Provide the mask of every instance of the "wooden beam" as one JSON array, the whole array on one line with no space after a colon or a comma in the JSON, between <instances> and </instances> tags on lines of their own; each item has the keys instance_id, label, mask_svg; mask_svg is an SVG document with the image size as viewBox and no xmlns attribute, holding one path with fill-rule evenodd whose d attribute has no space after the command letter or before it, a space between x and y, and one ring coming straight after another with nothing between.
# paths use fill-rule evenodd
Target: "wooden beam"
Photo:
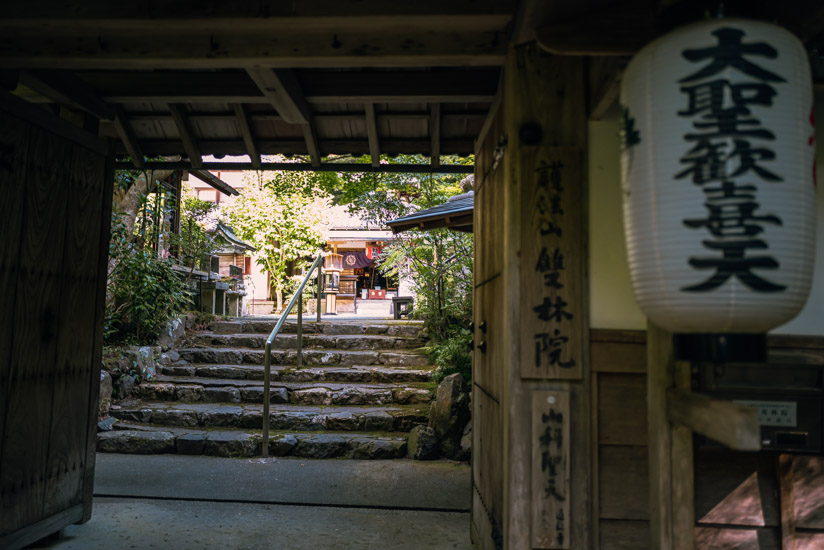
<instances>
[{"instance_id":1,"label":"wooden beam","mask_svg":"<svg viewBox=\"0 0 824 550\"><path fill-rule=\"evenodd\" d=\"M124 112L122 107L118 105L116 108L115 118L113 122L117 132L123 145L132 159L133 166L141 169L144 165L144 153L136 137Z\"/></svg>"},{"instance_id":2,"label":"wooden beam","mask_svg":"<svg viewBox=\"0 0 824 550\"><path fill-rule=\"evenodd\" d=\"M239 195L239 192L228 184L207 170L189 170L189 173L208 184L227 196Z\"/></svg>"},{"instance_id":3,"label":"wooden beam","mask_svg":"<svg viewBox=\"0 0 824 550\"><path fill-rule=\"evenodd\" d=\"M194 135L193 131L185 113L185 106L178 104L169 104L168 106L173 118L185 150L194 168L200 168L202 165L202 154Z\"/></svg>"},{"instance_id":4,"label":"wooden beam","mask_svg":"<svg viewBox=\"0 0 824 550\"><path fill-rule=\"evenodd\" d=\"M188 119L192 122L237 122L236 112L232 111L217 111L213 112L193 111L188 112ZM429 111L411 111L386 110L375 112L376 118L395 120L413 120L428 121L431 115ZM441 121L476 120L484 121L489 113L485 110L463 110L441 111ZM173 119L170 113L159 111L130 111L125 114L133 122L166 122L173 123ZM367 112L347 111L345 112L321 112L313 114L313 120L353 120L365 118ZM251 111L244 105L244 110L249 121L282 121L281 117L274 111Z\"/></svg>"},{"instance_id":5,"label":"wooden beam","mask_svg":"<svg viewBox=\"0 0 824 550\"><path fill-rule=\"evenodd\" d=\"M95 31L84 30L81 24L43 40L45 28L30 26L30 21L14 21L4 17L0 22L0 31L6 47L0 49L0 68L129 69L214 69L257 67L282 68L375 67L432 67L499 66L504 60L506 45L504 25L494 30L473 29L457 32L451 29L426 31L426 40L421 40L420 32L407 27L401 18L393 26L373 27L367 31L353 31L309 33L293 28L278 32L247 33L220 19L220 28L210 32L179 34L186 25L178 20L174 31L159 31L159 25L154 20L155 31L150 33L120 32L112 22L96 22Z\"/></svg>"},{"instance_id":6,"label":"wooden beam","mask_svg":"<svg viewBox=\"0 0 824 550\"><path fill-rule=\"evenodd\" d=\"M470 67L458 69L400 70L375 71L371 70L330 71L326 70L293 70L308 103L331 103L350 101L354 103L375 102L405 103L454 102L485 102L496 93L500 70L493 67ZM76 74L104 100L116 103L271 103L245 71L233 70L205 71L131 71L116 70L103 72L80 71Z\"/></svg>"},{"instance_id":7,"label":"wooden beam","mask_svg":"<svg viewBox=\"0 0 824 550\"><path fill-rule=\"evenodd\" d=\"M537 29L535 33L540 46L551 53L558 55L617 55L630 56L657 36L659 32L655 21L656 13L646 5L640 5L622 3L611 6L604 6L599 9L580 12L565 19L556 18Z\"/></svg>"},{"instance_id":8,"label":"wooden beam","mask_svg":"<svg viewBox=\"0 0 824 550\"><path fill-rule=\"evenodd\" d=\"M404 173L427 174L431 173L430 167L423 164L382 164L376 168L366 164L336 163L324 163L316 167L308 163L281 163L261 162L261 170L289 171L311 171L361 173ZM161 161L159 162L147 162L144 168L148 170L192 170L191 163L184 161ZM201 170L247 170L252 168L250 163L242 162L204 162ZM471 174L474 169L474 165L440 165L438 173L451 174ZM118 169L132 169L132 164L128 162L119 162L114 166Z\"/></svg>"},{"instance_id":9,"label":"wooden beam","mask_svg":"<svg viewBox=\"0 0 824 550\"><path fill-rule=\"evenodd\" d=\"M260 67L247 69L247 72L263 94L267 97L275 109L286 122L294 124L307 124L310 117L310 110L301 90L300 85L292 71L284 70L276 70Z\"/></svg>"},{"instance_id":10,"label":"wooden beam","mask_svg":"<svg viewBox=\"0 0 824 550\"><path fill-rule=\"evenodd\" d=\"M380 165L380 147L377 124L375 114L374 104L370 103L364 103L365 111L366 125L371 161L372 166L376 167Z\"/></svg>"},{"instance_id":11,"label":"wooden beam","mask_svg":"<svg viewBox=\"0 0 824 550\"><path fill-rule=\"evenodd\" d=\"M59 70L52 71L38 70L20 72L20 83L30 88L55 103L85 112L99 119L106 120L113 120L115 116L115 110L113 106L100 99L88 85L78 79L71 72Z\"/></svg>"},{"instance_id":12,"label":"wooden beam","mask_svg":"<svg viewBox=\"0 0 824 550\"><path fill-rule=\"evenodd\" d=\"M589 72L590 91L589 102L589 119L593 121L601 120L605 114L618 98L620 91L620 86L626 62L623 58L613 57L595 57L590 59Z\"/></svg>"},{"instance_id":13,"label":"wooden beam","mask_svg":"<svg viewBox=\"0 0 824 550\"><path fill-rule=\"evenodd\" d=\"M667 394L668 404L668 417L671 422L686 426L694 431L721 443L734 450L756 451L761 449L761 438L757 412L755 408L709 397L704 395L671 389Z\"/></svg>"},{"instance_id":14,"label":"wooden beam","mask_svg":"<svg viewBox=\"0 0 824 550\"><path fill-rule=\"evenodd\" d=\"M360 98L358 102L405 102L417 97L416 102L438 102L445 103L458 101L459 97L474 98L463 100L470 103L477 98L483 98L487 101L496 94L501 71L496 67L467 67L460 68L417 70L386 70L330 71L300 70L295 73L300 82L307 101L324 103L347 102L355 98Z\"/></svg>"},{"instance_id":15,"label":"wooden beam","mask_svg":"<svg viewBox=\"0 0 824 550\"><path fill-rule=\"evenodd\" d=\"M302 155L309 153L305 135L300 138L296 137L281 139L257 139L258 151L263 155L283 154ZM429 155L431 148L431 144L429 138L382 138L381 143L381 154L414 154ZM368 139L343 139L318 139L318 152L326 155L337 154L365 155L369 153ZM248 154L244 141L238 137L234 139L200 139L197 144L202 155L244 155ZM183 154L186 150L178 139L164 140L152 140L144 139L139 143L146 156L163 156ZM471 154L473 150L473 140L464 138L456 139L441 139L441 155L464 155ZM128 154L128 149L118 146L116 153Z\"/></svg>"},{"instance_id":16,"label":"wooden beam","mask_svg":"<svg viewBox=\"0 0 824 550\"><path fill-rule=\"evenodd\" d=\"M241 104L232 104L229 106L233 109L239 130L244 141L253 168L259 169L261 161L257 145L254 137L251 131L249 117L245 107Z\"/></svg>"},{"instance_id":17,"label":"wooden beam","mask_svg":"<svg viewBox=\"0 0 824 550\"><path fill-rule=\"evenodd\" d=\"M440 145L441 123L441 109L439 103L433 103L430 107L430 119L429 128L431 144L430 158L431 166L435 169L440 165Z\"/></svg>"},{"instance_id":18,"label":"wooden beam","mask_svg":"<svg viewBox=\"0 0 824 550\"><path fill-rule=\"evenodd\" d=\"M320 166L321 162L320 151L318 144L317 136L313 126L310 122L301 125L308 154L310 155L312 166Z\"/></svg>"},{"instance_id":19,"label":"wooden beam","mask_svg":"<svg viewBox=\"0 0 824 550\"><path fill-rule=\"evenodd\" d=\"M110 145L108 141L90 133L84 129L59 118L50 112L26 101L10 93L0 90L0 108L57 135L94 151L102 155L108 155L110 151Z\"/></svg>"},{"instance_id":20,"label":"wooden beam","mask_svg":"<svg viewBox=\"0 0 824 550\"><path fill-rule=\"evenodd\" d=\"M9 28L17 30L42 28L52 33L99 30L101 19L111 28L121 32L159 33L185 29L190 33L219 32L227 26L240 32L251 33L371 31L377 27L407 25L416 31L445 30L497 29L505 27L511 19L514 6L512 0L452 0L448 1L424 0L413 3L400 3L371 0L352 2L337 2L329 0L294 2L268 2L262 5L256 2L234 2L203 5L179 0L168 0L159 5L140 4L125 6L103 0L86 0L72 4L51 0L41 1L34 5L18 0L10 0L4 4L4 17Z\"/></svg>"}]
</instances>

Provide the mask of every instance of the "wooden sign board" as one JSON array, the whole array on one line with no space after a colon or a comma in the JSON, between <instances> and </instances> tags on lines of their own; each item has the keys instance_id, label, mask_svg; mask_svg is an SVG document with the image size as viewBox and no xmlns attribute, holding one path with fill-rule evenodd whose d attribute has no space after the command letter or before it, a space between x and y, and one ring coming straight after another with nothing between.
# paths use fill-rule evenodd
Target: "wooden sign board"
<instances>
[{"instance_id":1,"label":"wooden sign board","mask_svg":"<svg viewBox=\"0 0 824 550\"><path fill-rule=\"evenodd\" d=\"M532 471L531 475L532 521L532 549L569 549L572 531L571 505L570 452L570 406L569 391L533 391L532 396Z\"/></svg>"},{"instance_id":2,"label":"wooden sign board","mask_svg":"<svg viewBox=\"0 0 824 550\"><path fill-rule=\"evenodd\" d=\"M585 312L583 267L586 253L583 240L583 206L581 155L579 148L542 147L533 155L523 155L527 168L523 171L522 192L521 262L520 311L522 356L520 373L522 379L582 379L584 322Z\"/></svg>"}]
</instances>

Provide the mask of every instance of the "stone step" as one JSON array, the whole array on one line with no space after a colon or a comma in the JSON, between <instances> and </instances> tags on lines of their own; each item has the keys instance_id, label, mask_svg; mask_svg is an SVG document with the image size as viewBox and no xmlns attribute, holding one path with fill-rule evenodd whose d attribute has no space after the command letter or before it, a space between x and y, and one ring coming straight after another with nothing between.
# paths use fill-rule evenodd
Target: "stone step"
<instances>
[{"instance_id":1,"label":"stone step","mask_svg":"<svg viewBox=\"0 0 824 550\"><path fill-rule=\"evenodd\" d=\"M322 321L318 323L314 321L308 321L305 317L303 325L303 334L348 335L382 335L411 338L425 337L423 323L419 321ZM246 317L229 321L215 321L209 325L209 330L214 333L229 334L251 333L268 335L274 328L279 319L273 317L263 318ZM282 334L295 334L297 330L297 320L288 320L282 327Z\"/></svg>"},{"instance_id":2,"label":"stone step","mask_svg":"<svg viewBox=\"0 0 824 550\"><path fill-rule=\"evenodd\" d=\"M370 407L334 407L283 405L271 405L269 416L271 430L308 431L327 431L407 432L419 424L426 424L428 420L427 407L417 406ZM172 404L161 402L140 402L110 412L120 422L183 427L262 429L263 407L255 404L232 405L213 403Z\"/></svg>"},{"instance_id":3,"label":"stone step","mask_svg":"<svg viewBox=\"0 0 824 550\"><path fill-rule=\"evenodd\" d=\"M235 430L199 430L195 429L124 424L111 431L98 434L97 451L102 452L137 454L152 454L171 453L228 457L252 457L261 455L262 438L259 432ZM290 456L305 458L326 458L381 459L404 458L407 454L407 438L367 433L358 434L338 433L294 433L274 432L270 434L269 455L277 457Z\"/></svg>"},{"instance_id":4,"label":"stone step","mask_svg":"<svg viewBox=\"0 0 824 550\"><path fill-rule=\"evenodd\" d=\"M303 364L307 366L316 365L343 365L347 366L360 365L374 365L418 367L429 365L428 357L423 352L408 350L376 351L372 350L367 351L335 349L309 349L303 351ZM244 348L187 348L175 350L182 359L190 363L214 363L238 365L243 364L264 364L265 353L262 347L258 349ZM271 352L271 364L291 366L297 364L297 351L276 349Z\"/></svg>"},{"instance_id":5,"label":"stone step","mask_svg":"<svg viewBox=\"0 0 824 550\"><path fill-rule=\"evenodd\" d=\"M270 384L270 402L315 405L369 405L430 403L432 396L432 389L426 384L388 384L364 383L356 385L339 383L290 383L278 382ZM170 377L162 375L155 377L154 382L145 382L136 387L136 396L145 400L162 401L240 403L261 403L263 399L263 384L256 380L228 379L201 377Z\"/></svg>"},{"instance_id":6,"label":"stone step","mask_svg":"<svg viewBox=\"0 0 824 550\"><path fill-rule=\"evenodd\" d=\"M272 382L312 382L385 383L428 382L431 378L431 370L425 370L409 367L399 367L365 366L358 365L349 367L307 367L301 368L282 366L272 366L270 370ZM264 377L264 367L260 365L180 364L160 367L160 373L168 376L197 377L256 380L262 381Z\"/></svg>"},{"instance_id":7,"label":"stone step","mask_svg":"<svg viewBox=\"0 0 824 550\"><path fill-rule=\"evenodd\" d=\"M406 349L418 349L425 345L425 340L420 338L380 335L350 335L304 334L302 343L303 349L379 350ZM241 333L226 334L211 332L203 332L195 334L192 340L195 346L263 349L269 334ZM297 334L279 334L272 347L291 350L297 348Z\"/></svg>"}]
</instances>

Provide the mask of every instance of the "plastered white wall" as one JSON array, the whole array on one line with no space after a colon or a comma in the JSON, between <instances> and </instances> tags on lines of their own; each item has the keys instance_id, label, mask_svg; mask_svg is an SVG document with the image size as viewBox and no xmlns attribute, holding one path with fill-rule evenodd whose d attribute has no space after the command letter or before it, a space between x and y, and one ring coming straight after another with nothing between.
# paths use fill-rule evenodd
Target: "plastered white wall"
<instances>
[{"instance_id":1,"label":"plastered white wall","mask_svg":"<svg viewBox=\"0 0 824 550\"><path fill-rule=\"evenodd\" d=\"M646 319L635 301L630 282L623 228L620 182L618 108L609 112L603 120L589 123L589 151L588 158L589 188L589 260L590 282L590 320L592 328L618 329L646 329Z\"/></svg>"},{"instance_id":2,"label":"plastered white wall","mask_svg":"<svg viewBox=\"0 0 824 550\"><path fill-rule=\"evenodd\" d=\"M646 329L646 319L634 300L626 258L626 248L624 240L620 183L618 108L613 108L602 121L589 123L588 169L589 173L589 256L590 278L590 316L592 328L619 329ZM824 335L824 175L824 94L816 93L817 162L818 170L817 214L818 226L815 252L816 258L813 285L806 306L797 317L774 331L781 334Z\"/></svg>"}]
</instances>

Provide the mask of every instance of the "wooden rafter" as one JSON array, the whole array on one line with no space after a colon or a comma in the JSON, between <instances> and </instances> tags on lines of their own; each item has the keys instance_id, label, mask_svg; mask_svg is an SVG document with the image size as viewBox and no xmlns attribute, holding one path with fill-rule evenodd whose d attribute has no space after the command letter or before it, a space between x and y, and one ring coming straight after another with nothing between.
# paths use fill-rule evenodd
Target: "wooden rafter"
<instances>
[{"instance_id":1,"label":"wooden rafter","mask_svg":"<svg viewBox=\"0 0 824 550\"><path fill-rule=\"evenodd\" d=\"M251 131L249 116L245 107L241 104L231 104L230 106L233 110L237 122L238 128L242 136L253 168L260 169L261 160L256 141Z\"/></svg>"},{"instance_id":2,"label":"wooden rafter","mask_svg":"<svg viewBox=\"0 0 824 550\"><path fill-rule=\"evenodd\" d=\"M180 138L186 151L191 163L194 168L200 168L202 165L202 155L201 150L195 138L194 133L188 120L183 105L175 104L169 104L168 106L179 133Z\"/></svg>"},{"instance_id":3,"label":"wooden rafter","mask_svg":"<svg viewBox=\"0 0 824 550\"><path fill-rule=\"evenodd\" d=\"M57 71L38 70L34 71L20 71L19 82L46 98L58 104L82 111L102 120L113 120L115 116L115 110L113 106L100 99L89 86L66 71Z\"/></svg>"},{"instance_id":4,"label":"wooden rafter","mask_svg":"<svg viewBox=\"0 0 824 550\"><path fill-rule=\"evenodd\" d=\"M310 111L307 103L300 89L300 85L292 72L287 70L274 70L267 68L251 68L246 71L263 94L269 101L285 122L296 124L307 124L310 117Z\"/></svg>"},{"instance_id":5,"label":"wooden rafter","mask_svg":"<svg viewBox=\"0 0 824 550\"><path fill-rule=\"evenodd\" d=\"M431 166L436 169L440 163L440 141L441 119L441 109L439 103L433 103L430 107L430 119L429 128L431 145L430 150Z\"/></svg>"},{"instance_id":6,"label":"wooden rafter","mask_svg":"<svg viewBox=\"0 0 824 550\"><path fill-rule=\"evenodd\" d=\"M310 119L310 121L305 124L301 124L307 151L310 156L312 166L320 166L321 162L320 151L317 136Z\"/></svg>"},{"instance_id":7,"label":"wooden rafter","mask_svg":"<svg viewBox=\"0 0 824 550\"><path fill-rule=\"evenodd\" d=\"M368 138L371 161L372 166L379 166L380 162L380 146L374 104L370 103L365 103L365 109L366 127Z\"/></svg>"},{"instance_id":8,"label":"wooden rafter","mask_svg":"<svg viewBox=\"0 0 824 550\"><path fill-rule=\"evenodd\" d=\"M227 196L239 195L239 192L228 184L207 170L202 169L200 170L189 170L189 173L208 184Z\"/></svg>"},{"instance_id":9,"label":"wooden rafter","mask_svg":"<svg viewBox=\"0 0 824 550\"><path fill-rule=\"evenodd\" d=\"M115 117L113 122L117 132L125 148L132 160L133 165L137 168L142 168L144 165L144 153L139 143L121 106L116 106L116 110Z\"/></svg>"},{"instance_id":10,"label":"wooden rafter","mask_svg":"<svg viewBox=\"0 0 824 550\"><path fill-rule=\"evenodd\" d=\"M590 76L589 119L595 121L600 120L617 99L620 91L620 85L626 63L626 59L614 57L598 57L590 60L589 69Z\"/></svg>"},{"instance_id":11,"label":"wooden rafter","mask_svg":"<svg viewBox=\"0 0 824 550\"><path fill-rule=\"evenodd\" d=\"M188 112L188 119L193 122L231 122L237 120L236 112L232 111L217 111L213 112L193 111ZM441 116L442 123L449 120L464 120L471 119L484 121L488 114L488 110L464 110L442 111ZM431 115L430 111L394 111L381 111L379 118L393 120L415 120L428 121ZM144 112L133 111L126 114L132 122L173 122L171 114L162 112ZM329 112L313 114L313 120L346 120L366 117L366 112L346 111L344 112ZM275 111L268 112L250 111L244 106L248 121L282 121L281 117Z\"/></svg>"}]
</instances>

